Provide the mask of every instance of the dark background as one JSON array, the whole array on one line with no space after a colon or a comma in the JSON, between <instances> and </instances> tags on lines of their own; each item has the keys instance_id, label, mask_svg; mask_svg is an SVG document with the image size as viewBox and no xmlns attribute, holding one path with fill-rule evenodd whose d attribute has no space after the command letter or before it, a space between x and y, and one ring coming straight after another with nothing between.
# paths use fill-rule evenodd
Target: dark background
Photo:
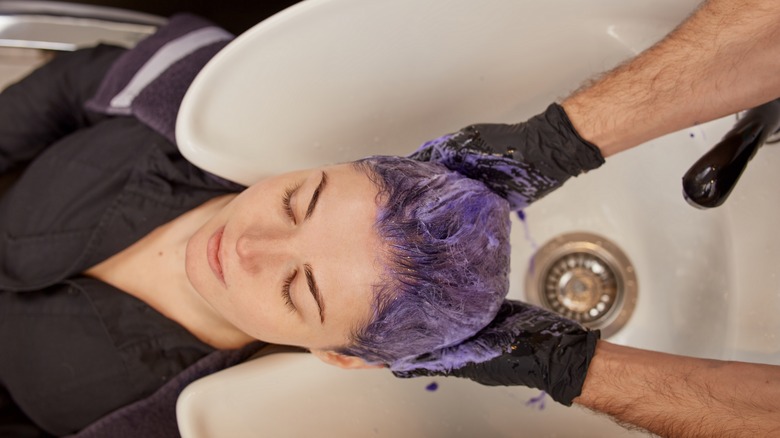
<instances>
[{"instance_id":1,"label":"dark background","mask_svg":"<svg viewBox=\"0 0 780 438\"><path fill-rule=\"evenodd\" d=\"M168 17L177 12L190 12L209 19L218 25L235 34L239 34L266 18L298 2L300 0L74 0L66 0L70 3L79 3L114 7Z\"/></svg>"}]
</instances>

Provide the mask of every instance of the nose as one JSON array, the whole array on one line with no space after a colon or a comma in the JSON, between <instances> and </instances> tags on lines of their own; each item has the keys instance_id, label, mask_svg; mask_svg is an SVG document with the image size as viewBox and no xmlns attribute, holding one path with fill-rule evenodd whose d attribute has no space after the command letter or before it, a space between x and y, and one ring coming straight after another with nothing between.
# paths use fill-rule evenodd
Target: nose
<instances>
[{"instance_id":1,"label":"nose","mask_svg":"<svg viewBox=\"0 0 780 438\"><path fill-rule=\"evenodd\" d=\"M236 242L236 253L239 259L239 263L244 270L250 273L256 273L263 269L267 269L271 270L282 266L288 264L294 251L290 236L283 233L261 233L253 232L241 235Z\"/></svg>"}]
</instances>

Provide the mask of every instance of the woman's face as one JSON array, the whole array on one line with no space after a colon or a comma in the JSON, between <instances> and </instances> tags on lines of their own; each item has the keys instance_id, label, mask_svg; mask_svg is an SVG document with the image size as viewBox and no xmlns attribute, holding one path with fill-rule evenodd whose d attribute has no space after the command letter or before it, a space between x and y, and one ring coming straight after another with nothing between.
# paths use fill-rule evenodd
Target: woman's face
<instances>
[{"instance_id":1,"label":"woman's face","mask_svg":"<svg viewBox=\"0 0 780 438\"><path fill-rule=\"evenodd\" d=\"M377 260L380 242L373 228L377 212L376 200L378 191L365 174L347 164L283 174L257 183L237 196L190 238L187 246L186 271L191 284L212 308L235 327L254 338L273 343L302 346L313 349L332 349L347 345L354 329L370 321L373 297L372 287L378 280L381 272Z\"/></svg>"}]
</instances>

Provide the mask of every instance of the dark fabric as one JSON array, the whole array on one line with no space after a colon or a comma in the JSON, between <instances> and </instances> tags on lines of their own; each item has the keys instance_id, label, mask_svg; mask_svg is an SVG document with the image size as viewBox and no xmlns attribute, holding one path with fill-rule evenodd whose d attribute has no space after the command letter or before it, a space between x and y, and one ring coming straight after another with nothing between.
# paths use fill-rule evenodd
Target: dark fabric
<instances>
[{"instance_id":1,"label":"dark fabric","mask_svg":"<svg viewBox=\"0 0 780 438\"><path fill-rule=\"evenodd\" d=\"M155 31L155 33L144 39L117 59L103 77L99 87L94 95L86 104L88 109L96 112L105 113L110 111L111 99L120 91L125 88L144 63L166 44L195 30L211 25L208 21L190 14L176 14L166 24Z\"/></svg>"},{"instance_id":2,"label":"dark fabric","mask_svg":"<svg viewBox=\"0 0 780 438\"><path fill-rule=\"evenodd\" d=\"M149 396L203 357L229 357L231 352L217 352L141 301L105 283L81 276L82 272L132 244L158 226L216 196L236 191L188 163L165 138L132 117L109 117L83 110L84 101L96 90L98 82L123 50L115 47L101 46L61 55L0 95L0 173L25 164L25 172L0 199L0 352L0 391L0 420L27 433L62 435L76 432L113 411Z\"/></svg>"},{"instance_id":3,"label":"dark fabric","mask_svg":"<svg viewBox=\"0 0 780 438\"><path fill-rule=\"evenodd\" d=\"M38 289L82 271L135 242L159 225L217 195L239 190L241 186L226 184L186 162L174 145L131 117L108 117L85 111L83 105L113 61L125 51L116 47L101 46L58 57L23 81L0 94L0 157L10 157L6 169L36 157L21 177L0 201L0 290ZM38 237L55 234L58 242L56 247Z\"/></svg>"},{"instance_id":4,"label":"dark fabric","mask_svg":"<svg viewBox=\"0 0 780 438\"><path fill-rule=\"evenodd\" d=\"M160 386L215 349L200 342L180 326L132 296L93 279L81 277L58 284L35 293L0 292L0 344L4 357L0 364L0 376L16 404L41 428L55 435L70 433L85 427L108 413L151 394Z\"/></svg>"},{"instance_id":5,"label":"dark fabric","mask_svg":"<svg viewBox=\"0 0 780 438\"><path fill-rule=\"evenodd\" d=\"M52 436L43 431L22 412L13 400L5 388L0 385L0 437L29 438L47 438Z\"/></svg>"},{"instance_id":6,"label":"dark fabric","mask_svg":"<svg viewBox=\"0 0 780 438\"><path fill-rule=\"evenodd\" d=\"M151 438L170 438L180 436L176 419L176 403L180 393L192 382L202 377L245 361L263 347L264 343L256 342L237 350L223 351L217 351L195 363L166 384L151 396L110 414L73 436L73 438L134 438L138 437Z\"/></svg>"},{"instance_id":7,"label":"dark fabric","mask_svg":"<svg viewBox=\"0 0 780 438\"><path fill-rule=\"evenodd\" d=\"M224 31L223 39L188 52L180 59L161 72L133 98L130 108L112 106L112 99L118 94L135 78L137 73L152 59L158 64L165 64L169 61L158 52L167 44L194 34L194 32L208 28L216 28L214 24L202 18L189 14L177 14L170 19L168 23L152 35L141 41L137 46L126 52L114 63L105 76L95 96L85 104L90 110L105 114L118 114L133 115L175 144L175 124L179 108L189 86L196 76L211 58L229 43L233 36Z\"/></svg>"},{"instance_id":8,"label":"dark fabric","mask_svg":"<svg viewBox=\"0 0 780 438\"><path fill-rule=\"evenodd\" d=\"M18 86L11 85L0 94L0 174L4 174L13 168L24 165L54 142L63 138L80 128L93 124L106 117L83 109L84 102L96 92L99 79L123 50L115 47L100 46L95 50L81 51L64 56L57 57L48 63L45 69L37 70L23 80L25 85Z\"/></svg>"}]
</instances>

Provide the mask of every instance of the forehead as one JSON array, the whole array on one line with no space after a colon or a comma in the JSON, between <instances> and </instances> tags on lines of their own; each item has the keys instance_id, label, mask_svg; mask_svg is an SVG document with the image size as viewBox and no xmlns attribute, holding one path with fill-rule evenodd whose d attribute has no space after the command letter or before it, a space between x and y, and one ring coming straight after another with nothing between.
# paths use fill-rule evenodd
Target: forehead
<instances>
[{"instance_id":1,"label":"forehead","mask_svg":"<svg viewBox=\"0 0 780 438\"><path fill-rule=\"evenodd\" d=\"M313 222L312 232L318 234L313 240L315 258L312 265L317 272L317 281L324 300L326 327L332 327L339 337L339 344L343 344L355 328L368 322L372 314L373 296L373 285L379 281L382 271L379 259L381 252L381 241L375 229L375 224L378 210L377 199L378 190L365 173L348 164L326 167L309 175L319 183L323 170L327 175L327 183L321 194L316 213L312 217L319 215Z\"/></svg>"}]
</instances>

